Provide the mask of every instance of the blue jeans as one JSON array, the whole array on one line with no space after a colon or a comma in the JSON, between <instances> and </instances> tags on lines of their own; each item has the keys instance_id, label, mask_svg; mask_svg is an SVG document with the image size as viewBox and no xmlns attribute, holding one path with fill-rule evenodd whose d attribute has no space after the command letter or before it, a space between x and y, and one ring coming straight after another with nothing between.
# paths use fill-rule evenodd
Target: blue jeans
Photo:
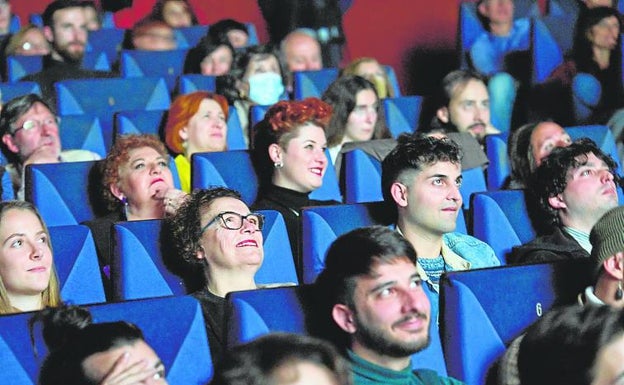
<instances>
[{"instance_id":1,"label":"blue jeans","mask_svg":"<svg viewBox=\"0 0 624 385\"><path fill-rule=\"evenodd\" d=\"M492 76L488 83L488 90L490 101L490 119L493 126L503 132L508 132L510 129L512 115L517 92L516 80L509 74L504 72L500 72Z\"/></svg>"}]
</instances>

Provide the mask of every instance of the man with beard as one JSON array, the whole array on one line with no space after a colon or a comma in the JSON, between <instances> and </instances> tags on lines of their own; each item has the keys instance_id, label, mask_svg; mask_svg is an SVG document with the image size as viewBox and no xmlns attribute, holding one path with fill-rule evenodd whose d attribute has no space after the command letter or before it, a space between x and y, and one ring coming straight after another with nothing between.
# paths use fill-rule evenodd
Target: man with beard
<instances>
[{"instance_id":1,"label":"man with beard","mask_svg":"<svg viewBox=\"0 0 624 385\"><path fill-rule=\"evenodd\" d=\"M429 344L430 304L422 285L421 277L418 272L416 252L409 242L395 231L381 226L373 226L356 229L337 238L328 251L325 268L317 278L316 287L326 305L324 316L332 320L341 341L334 341L345 350L350 361L355 385L372 384L463 384L458 380L439 376L435 371L424 369L411 371L411 355L426 348Z\"/></svg>"},{"instance_id":2,"label":"man with beard","mask_svg":"<svg viewBox=\"0 0 624 385\"><path fill-rule=\"evenodd\" d=\"M52 48L51 53L43 58L43 70L20 79L24 81L34 81L38 83L45 99L51 106L57 106L54 86L55 82L72 79L96 78L113 77L113 73L87 70L81 68L82 61L85 51L88 36L87 21L81 2L76 0L58 0L49 4L42 15L44 26L43 31Z\"/></svg>"},{"instance_id":3,"label":"man with beard","mask_svg":"<svg viewBox=\"0 0 624 385\"><path fill-rule=\"evenodd\" d=\"M448 74L443 78L437 99L437 109L429 127L425 127L422 131L445 133L456 132L465 132L469 133L482 144L486 135L500 133L490 122L490 100L484 78L472 71L456 70Z\"/></svg>"},{"instance_id":4,"label":"man with beard","mask_svg":"<svg viewBox=\"0 0 624 385\"><path fill-rule=\"evenodd\" d=\"M600 150L593 141L583 138L572 143L567 147L557 147L546 157L535 171L529 183L529 196L526 202L538 209L535 218L546 218L547 223L537 222L533 224L545 234L526 244L514 248L506 260L510 263L535 263L566 259L589 258L592 248L589 237L591 229L602 216L610 209L618 206L617 179L615 172L617 165L611 157Z\"/></svg>"}]
</instances>

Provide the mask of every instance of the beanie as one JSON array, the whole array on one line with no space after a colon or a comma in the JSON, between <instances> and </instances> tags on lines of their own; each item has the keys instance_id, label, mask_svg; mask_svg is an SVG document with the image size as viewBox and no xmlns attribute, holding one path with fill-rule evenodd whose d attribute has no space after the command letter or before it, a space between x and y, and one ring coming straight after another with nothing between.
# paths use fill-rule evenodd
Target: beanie
<instances>
[{"instance_id":1,"label":"beanie","mask_svg":"<svg viewBox=\"0 0 624 385\"><path fill-rule=\"evenodd\" d=\"M624 206L620 206L610 210L602 216L600 220L593 227L590 234L590 241L592 245L591 258L599 268L604 261L618 252L624 251Z\"/></svg>"}]
</instances>

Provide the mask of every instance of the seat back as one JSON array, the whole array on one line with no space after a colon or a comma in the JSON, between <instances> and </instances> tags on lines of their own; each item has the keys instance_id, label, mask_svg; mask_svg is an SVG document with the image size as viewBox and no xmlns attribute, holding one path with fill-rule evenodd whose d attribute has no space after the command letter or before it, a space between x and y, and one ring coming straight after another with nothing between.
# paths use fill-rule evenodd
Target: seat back
<instances>
[{"instance_id":1,"label":"seat back","mask_svg":"<svg viewBox=\"0 0 624 385\"><path fill-rule=\"evenodd\" d=\"M475 3L473 2L464 1L460 3L459 11L458 42L458 50L461 68L467 69L469 65L468 62L468 53L472 45L479 35L485 31L481 23L478 18Z\"/></svg>"},{"instance_id":2,"label":"seat back","mask_svg":"<svg viewBox=\"0 0 624 385\"><path fill-rule=\"evenodd\" d=\"M88 40L86 50L94 52L104 52L106 55L110 63L116 62L126 31L124 29L116 28L102 28L95 31L89 31Z\"/></svg>"},{"instance_id":3,"label":"seat back","mask_svg":"<svg viewBox=\"0 0 624 385\"><path fill-rule=\"evenodd\" d=\"M294 81L294 98L297 100L301 100L307 97L316 97L320 98L323 93L333 81L337 79L339 72L337 68L324 68L324 69L313 71L299 71L293 73Z\"/></svg>"},{"instance_id":4,"label":"seat back","mask_svg":"<svg viewBox=\"0 0 624 385\"><path fill-rule=\"evenodd\" d=\"M473 223L472 228L474 236L490 245L502 264L506 264L506 256L512 247L526 243L535 238L536 232L532 224L528 213L523 190L503 190L499 191L478 193L473 197L472 217Z\"/></svg>"},{"instance_id":5,"label":"seat back","mask_svg":"<svg viewBox=\"0 0 624 385\"><path fill-rule=\"evenodd\" d=\"M162 77L167 85L169 92L173 91L176 84L177 77L182 74L187 51L186 49L177 49L179 50L156 51L134 50L122 50L120 54L120 69L122 77L126 78L145 77Z\"/></svg>"},{"instance_id":6,"label":"seat back","mask_svg":"<svg viewBox=\"0 0 624 385\"><path fill-rule=\"evenodd\" d=\"M10 100L16 97L32 93L36 94L41 96L41 91L39 85L35 82L29 82L21 81L23 82L7 83L0 83L0 91L2 95L2 100L5 102Z\"/></svg>"},{"instance_id":7,"label":"seat back","mask_svg":"<svg viewBox=\"0 0 624 385\"><path fill-rule=\"evenodd\" d=\"M604 125L586 125L582 126L565 127L565 128L569 135L574 140L584 137L586 137L594 141L603 152L611 156L618 164L618 172L621 173L623 169L619 157L616 143L612 133L608 126Z\"/></svg>"},{"instance_id":8,"label":"seat back","mask_svg":"<svg viewBox=\"0 0 624 385\"><path fill-rule=\"evenodd\" d=\"M114 246L112 260L111 277L114 296L116 300L125 300L176 295L183 295L186 291L183 280L170 270L173 264L177 263L178 257L164 255L171 250L160 243L165 238L170 244L170 235L162 233L162 220L119 222L113 226L112 241ZM272 210L261 210L261 214L265 215L265 224L262 231L263 236L264 260L255 277L257 284L298 283L293 257L284 220L279 212ZM170 257L171 261L165 260Z\"/></svg>"},{"instance_id":9,"label":"seat back","mask_svg":"<svg viewBox=\"0 0 624 385\"><path fill-rule=\"evenodd\" d=\"M205 36L208 30L208 25L192 25L194 26L175 28L174 31L174 35L177 45L177 49L188 49L194 47L200 40L204 36Z\"/></svg>"},{"instance_id":10,"label":"seat back","mask_svg":"<svg viewBox=\"0 0 624 385\"><path fill-rule=\"evenodd\" d=\"M254 126L263 119L267 111L271 106L269 105L252 105L250 109L250 122L249 126L252 131ZM250 133L250 136L253 137L253 133Z\"/></svg>"},{"instance_id":11,"label":"seat back","mask_svg":"<svg viewBox=\"0 0 624 385\"><path fill-rule=\"evenodd\" d=\"M184 74L179 76L178 83L178 89L181 94L186 94L201 90L213 92L216 90L216 77L198 74Z\"/></svg>"},{"instance_id":12,"label":"seat back","mask_svg":"<svg viewBox=\"0 0 624 385\"><path fill-rule=\"evenodd\" d=\"M402 95L400 87L396 73L393 67L389 65L383 65L384 69L386 72L390 84L389 84L392 89L394 93L394 97L401 97Z\"/></svg>"},{"instance_id":13,"label":"seat back","mask_svg":"<svg viewBox=\"0 0 624 385\"><path fill-rule=\"evenodd\" d=\"M532 27L531 40L532 72L532 80L534 84L544 82L556 67L563 62L563 52L544 21L538 18L533 20Z\"/></svg>"},{"instance_id":14,"label":"seat back","mask_svg":"<svg viewBox=\"0 0 624 385\"><path fill-rule=\"evenodd\" d=\"M105 132L112 132L114 113L124 110L168 110L171 100L164 80L158 78L138 77L136 78L116 78L68 80L55 83L58 105L57 110L60 116L71 115L89 114L99 118ZM108 143L112 143L112 139L106 138ZM86 99L84 95L90 95Z\"/></svg>"},{"instance_id":15,"label":"seat back","mask_svg":"<svg viewBox=\"0 0 624 385\"><path fill-rule=\"evenodd\" d=\"M67 116L60 120L59 134L61 142L61 148L66 149L79 149L88 150L98 154L102 158L106 157L107 152L110 147L110 143L105 143L105 136L110 138L110 134L105 135L102 127L97 117L85 115L78 115L74 116Z\"/></svg>"},{"instance_id":16,"label":"seat back","mask_svg":"<svg viewBox=\"0 0 624 385\"><path fill-rule=\"evenodd\" d=\"M508 133L499 133L501 134L487 135L485 138L485 149L489 164L486 171L487 177L487 189L490 191L495 191L501 189L511 172L511 168L509 158L507 152L507 147Z\"/></svg>"},{"instance_id":17,"label":"seat back","mask_svg":"<svg viewBox=\"0 0 624 385\"><path fill-rule=\"evenodd\" d=\"M485 384L488 369L505 350L507 345L527 327L555 305L572 304L577 301L577 295L592 282L592 269L590 260L576 260L544 264L512 266L445 273L441 280L441 312L440 325L446 360L449 375L469 384Z\"/></svg>"},{"instance_id":18,"label":"seat back","mask_svg":"<svg viewBox=\"0 0 624 385\"><path fill-rule=\"evenodd\" d=\"M54 262L60 283L60 289L61 297L64 301L75 304L89 304L106 302L105 294L96 251L92 235L88 227L81 225L70 225L68 226L53 226L49 228L54 258Z\"/></svg>"},{"instance_id":19,"label":"seat back","mask_svg":"<svg viewBox=\"0 0 624 385\"><path fill-rule=\"evenodd\" d=\"M41 215L48 226L73 225L95 218L94 209L91 204L89 194L89 175L96 161L89 161L87 162L76 162L45 164L31 164L26 166L25 175L25 199L33 203L38 209Z\"/></svg>"},{"instance_id":20,"label":"seat back","mask_svg":"<svg viewBox=\"0 0 624 385\"><path fill-rule=\"evenodd\" d=\"M382 101L384 109L386 124L395 138L404 133L413 133L418 126L418 124L422 107L423 98L420 96L404 96L402 97L387 98Z\"/></svg>"},{"instance_id":21,"label":"seat back","mask_svg":"<svg viewBox=\"0 0 624 385\"><path fill-rule=\"evenodd\" d=\"M34 56L12 55L7 57L7 80L10 82L16 82L25 76L36 73L42 70L43 66L43 56ZM82 68L91 70L108 71L111 69L109 60L107 55L105 52L97 51L87 51L83 57Z\"/></svg>"},{"instance_id":22,"label":"seat back","mask_svg":"<svg viewBox=\"0 0 624 385\"><path fill-rule=\"evenodd\" d=\"M232 151L193 154L191 170L192 174L191 182L192 188L205 188L213 186L222 186L231 188L240 192L246 204L251 205L256 199L258 191L258 179L252 164L249 151L245 150L234 150ZM335 171L334 171L330 161L324 175L322 186L310 194L310 199L342 201Z\"/></svg>"},{"instance_id":23,"label":"seat back","mask_svg":"<svg viewBox=\"0 0 624 385\"><path fill-rule=\"evenodd\" d=\"M226 297L227 304L226 311L226 343L229 348L252 340L258 337L271 332L285 332L301 334L311 334L318 333L319 318L324 316L313 311L316 307L311 303L314 299L314 286L303 286L253 290L249 291L231 292ZM412 356L412 368L417 369L425 368L434 370L441 375L446 375L447 372L437 325L432 324L430 328L430 343L428 347Z\"/></svg>"}]
</instances>

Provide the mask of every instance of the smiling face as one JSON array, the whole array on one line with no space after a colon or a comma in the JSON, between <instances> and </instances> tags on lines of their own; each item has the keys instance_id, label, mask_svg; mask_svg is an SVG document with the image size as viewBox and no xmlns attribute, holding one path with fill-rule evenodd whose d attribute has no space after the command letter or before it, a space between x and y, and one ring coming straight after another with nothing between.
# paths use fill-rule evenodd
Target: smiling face
<instances>
[{"instance_id":1,"label":"smiling face","mask_svg":"<svg viewBox=\"0 0 624 385\"><path fill-rule=\"evenodd\" d=\"M140 147L129 151L129 159L126 163L119 167L119 182L115 185L111 186L111 191L117 198L126 197L129 204L138 207L148 204L162 205L162 195L169 189L173 189L173 181L171 172L168 165L167 159L152 147Z\"/></svg>"},{"instance_id":2,"label":"smiling face","mask_svg":"<svg viewBox=\"0 0 624 385\"><path fill-rule=\"evenodd\" d=\"M571 138L561 126L552 122L543 122L536 126L530 136L530 147L531 155L534 161L531 165L534 169L541 164L542 159L549 155L555 147L568 147L572 142Z\"/></svg>"},{"instance_id":3,"label":"smiling face","mask_svg":"<svg viewBox=\"0 0 624 385\"><path fill-rule=\"evenodd\" d=\"M378 114L379 102L374 91L369 89L365 89L358 92L356 96L356 105L349 115L345 128L345 131L342 143L357 141L366 141L371 140L374 134L375 125L378 118Z\"/></svg>"},{"instance_id":4,"label":"smiling face","mask_svg":"<svg viewBox=\"0 0 624 385\"><path fill-rule=\"evenodd\" d=\"M202 60L200 64L201 74L211 76L218 76L227 74L230 70L233 60L233 52L226 46L221 45Z\"/></svg>"},{"instance_id":5,"label":"smiling face","mask_svg":"<svg viewBox=\"0 0 624 385\"><path fill-rule=\"evenodd\" d=\"M215 101L211 99L202 100L196 113L192 116L187 125L178 133L186 143L186 155L188 159L193 153L200 152L206 152L225 151L226 147L227 126L224 112L219 104Z\"/></svg>"},{"instance_id":6,"label":"smiling face","mask_svg":"<svg viewBox=\"0 0 624 385\"><path fill-rule=\"evenodd\" d=\"M141 340L136 340L132 344L116 347L106 351L93 354L85 359L82 364L85 375L95 383L101 383L104 378L112 371L114 366L120 362L124 353L128 353L128 361L127 368L135 364L137 369L134 370L135 376L143 376L135 379L136 383L147 384L168 384L165 375L165 369L163 364L158 356L151 347ZM154 370L154 374L143 372L139 373L142 368L150 368Z\"/></svg>"},{"instance_id":7,"label":"smiling face","mask_svg":"<svg viewBox=\"0 0 624 385\"><path fill-rule=\"evenodd\" d=\"M36 102L12 125L13 135L8 134L4 135L2 139L10 151L17 153L24 164L31 163L56 162L60 154L61 146L58 130L58 126L55 115L43 104L39 102ZM34 121L40 123L29 129L19 129L28 121Z\"/></svg>"},{"instance_id":8,"label":"smiling face","mask_svg":"<svg viewBox=\"0 0 624 385\"><path fill-rule=\"evenodd\" d=\"M262 263L264 254L263 249L263 236L257 225L252 223L248 219L243 219L243 226L237 230L227 229L221 219L216 217L223 212L233 212L245 216L251 212L245 203L238 199L229 197L222 197L214 200L207 209L202 210L201 217L201 223L202 227L214 220L212 224L206 228L201 237L200 243L203 248L203 252L198 252L198 258L206 258L209 267L212 271L225 270L231 271L236 270L245 271L254 275Z\"/></svg>"},{"instance_id":9,"label":"smiling face","mask_svg":"<svg viewBox=\"0 0 624 385\"><path fill-rule=\"evenodd\" d=\"M614 177L605 162L592 153L576 158L580 162L586 163L569 171L567 184L565 190L557 196L549 198L549 203L555 208L560 210L560 216L563 224L582 230L588 233L596 222L610 209L618 205L618 197Z\"/></svg>"},{"instance_id":10,"label":"smiling face","mask_svg":"<svg viewBox=\"0 0 624 385\"><path fill-rule=\"evenodd\" d=\"M614 16L611 16L604 18L590 28L587 32L587 38L595 48L607 50L613 50L616 46L618 37L620 33L620 25L618 19Z\"/></svg>"},{"instance_id":11,"label":"smiling face","mask_svg":"<svg viewBox=\"0 0 624 385\"><path fill-rule=\"evenodd\" d=\"M48 236L37 216L31 211L23 209L9 209L2 215L0 227L0 241L2 242L0 250L0 276L4 284L10 302L14 304L18 302L18 298L29 296L39 296L48 286L51 274L53 259Z\"/></svg>"},{"instance_id":12,"label":"smiling face","mask_svg":"<svg viewBox=\"0 0 624 385\"><path fill-rule=\"evenodd\" d=\"M371 274L357 278L353 298L353 324L351 329L346 331L352 333L352 349L358 354L366 358L372 358L371 355L386 356L397 358L407 357L427 346L429 341L430 303L422 287L422 283L415 265L407 257L394 259L392 263L379 263L373 267Z\"/></svg>"},{"instance_id":13,"label":"smiling face","mask_svg":"<svg viewBox=\"0 0 624 385\"><path fill-rule=\"evenodd\" d=\"M295 191L308 193L318 188L322 185L323 178L328 162L324 152L327 146L327 142L325 132L321 127L309 123L301 126L297 129L298 133L286 143L286 148L282 149L278 144L272 144L269 148L269 152L273 162L280 162L284 165L275 171L273 177L273 183L278 186L290 189Z\"/></svg>"}]
</instances>

